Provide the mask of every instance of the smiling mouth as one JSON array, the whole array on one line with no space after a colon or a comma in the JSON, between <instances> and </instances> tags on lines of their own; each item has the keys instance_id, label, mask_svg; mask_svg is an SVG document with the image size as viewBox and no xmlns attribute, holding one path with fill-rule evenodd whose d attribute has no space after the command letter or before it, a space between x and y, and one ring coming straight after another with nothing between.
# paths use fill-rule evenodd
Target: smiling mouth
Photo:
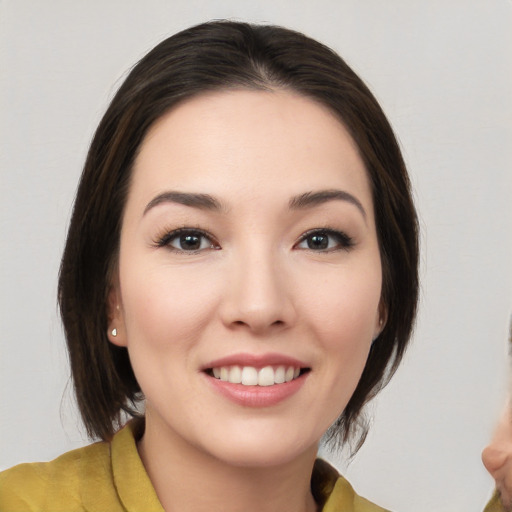
<instances>
[{"instance_id":1,"label":"smiling mouth","mask_svg":"<svg viewBox=\"0 0 512 512\"><path fill-rule=\"evenodd\" d=\"M260 386L264 387L282 384L290 382L298 378L302 375L310 371L310 368L302 368L298 367L281 365L277 366L266 366L262 368L258 368L251 366L243 366L234 365L230 366L223 366L206 369L206 373L210 376L216 379L233 384L240 384L246 386Z\"/></svg>"}]
</instances>

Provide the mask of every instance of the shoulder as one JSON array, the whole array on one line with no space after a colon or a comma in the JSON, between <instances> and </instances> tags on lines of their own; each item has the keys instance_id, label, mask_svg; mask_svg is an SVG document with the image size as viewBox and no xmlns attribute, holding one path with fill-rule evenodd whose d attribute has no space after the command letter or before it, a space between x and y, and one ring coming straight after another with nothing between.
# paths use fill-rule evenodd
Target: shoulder
<instances>
[{"instance_id":1,"label":"shoulder","mask_svg":"<svg viewBox=\"0 0 512 512\"><path fill-rule=\"evenodd\" d=\"M327 504L332 506L324 508L324 512L339 512L343 511L364 512L390 512L385 509L358 495L347 480L343 477L339 476L330 498Z\"/></svg>"},{"instance_id":2,"label":"shoulder","mask_svg":"<svg viewBox=\"0 0 512 512\"><path fill-rule=\"evenodd\" d=\"M109 468L109 443L96 443L89 446L68 452L49 462L39 463L21 464L0 473L0 509L13 512L21 511L64 510L69 512L82 509L79 498L83 481L83 475L86 474L92 478L108 476Z\"/></svg>"},{"instance_id":3,"label":"shoulder","mask_svg":"<svg viewBox=\"0 0 512 512\"><path fill-rule=\"evenodd\" d=\"M312 489L315 495L315 490L321 496L315 496L319 502L323 505L322 512L390 512L385 509L377 505L358 495L348 481L326 462L321 459L316 459L312 482Z\"/></svg>"},{"instance_id":4,"label":"shoulder","mask_svg":"<svg viewBox=\"0 0 512 512\"><path fill-rule=\"evenodd\" d=\"M121 512L127 509L123 504L125 499L134 504L133 510L162 510L138 455L134 433L137 426L137 422L131 422L115 434L111 442L99 442L64 454L51 462L18 465L0 474L0 512ZM138 491L141 481L145 483L145 490L142 497Z\"/></svg>"}]
</instances>

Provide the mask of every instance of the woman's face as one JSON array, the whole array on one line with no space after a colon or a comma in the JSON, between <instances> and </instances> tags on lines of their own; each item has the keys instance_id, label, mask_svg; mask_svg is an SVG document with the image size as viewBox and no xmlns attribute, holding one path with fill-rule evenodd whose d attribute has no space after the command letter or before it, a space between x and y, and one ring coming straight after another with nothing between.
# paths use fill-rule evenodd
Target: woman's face
<instances>
[{"instance_id":1,"label":"woman's face","mask_svg":"<svg viewBox=\"0 0 512 512\"><path fill-rule=\"evenodd\" d=\"M366 362L371 343L380 331L381 266L370 187L365 169L352 140L340 122L326 108L309 99L290 92L240 91L210 93L184 102L162 117L148 132L136 161L122 224L118 279L111 295L111 328L117 328L117 336L110 341L127 347L135 374L147 400L146 433L156 432L165 439L232 464L252 466L279 464L315 450L319 439L342 412L353 393Z\"/></svg>"}]
</instances>

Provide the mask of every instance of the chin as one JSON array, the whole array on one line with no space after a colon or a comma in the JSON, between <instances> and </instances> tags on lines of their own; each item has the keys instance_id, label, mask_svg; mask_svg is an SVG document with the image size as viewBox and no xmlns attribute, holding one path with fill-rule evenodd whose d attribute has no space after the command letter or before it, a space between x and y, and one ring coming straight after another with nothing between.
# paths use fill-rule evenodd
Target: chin
<instances>
[{"instance_id":1,"label":"chin","mask_svg":"<svg viewBox=\"0 0 512 512\"><path fill-rule=\"evenodd\" d=\"M274 435L268 440L259 436L254 439L232 440L226 444L216 445L214 450L210 452L213 456L229 465L242 468L255 468L275 467L285 465L304 457L308 457L315 458L318 447L318 443L309 443L299 440L294 441L290 438L285 442L282 434Z\"/></svg>"}]
</instances>

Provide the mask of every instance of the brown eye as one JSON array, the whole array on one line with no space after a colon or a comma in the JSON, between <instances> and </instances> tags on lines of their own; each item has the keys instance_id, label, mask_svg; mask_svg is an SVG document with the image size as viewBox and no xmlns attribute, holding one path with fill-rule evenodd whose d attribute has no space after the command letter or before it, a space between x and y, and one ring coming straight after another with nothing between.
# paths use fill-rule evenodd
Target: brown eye
<instances>
[{"instance_id":1,"label":"brown eye","mask_svg":"<svg viewBox=\"0 0 512 512\"><path fill-rule=\"evenodd\" d=\"M319 233L321 234L315 234L310 236L306 238L306 242L309 249L320 250L324 250L329 248L329 236L325 234Z\"/></svg>"},{"instance_id":2,"label":"brown eye","mask_svg":"<svg viewBox=\"0 0 512 512\"><path fill-rule=\"evenodd\" d=\"M196 252L209 249L217 249L219 248L206 233L198 230L186 229L182 228L168 233L158 241L158 246L162 247L165 246L169 247L178 252Z\"/></svg>"},{"instance_id":3,"label":"brown eye","mask_svg":"<svg viewBox=\"0 0 512 512\"><path fill-rule=\"evenodd\" d=\"M201 249L201 245L203 240L201 235L191 234L184 234L176 238L170 245L181 250L193 250L193 251Z\"/></svg>"},{"instance_id":4,"label":"brown eye","mask_svg":"<svg viewBox=\"0 0 512 512\"><path fill-rule=\"evenodd\" d=\"M324 252L342 249L348 250L349 248L353 246L353 240L349 236L342 232L334 230L318 229L316 230L312 230L304 234L298 244L297 248L310 250Z\"/></svg>"}]
</instances>

